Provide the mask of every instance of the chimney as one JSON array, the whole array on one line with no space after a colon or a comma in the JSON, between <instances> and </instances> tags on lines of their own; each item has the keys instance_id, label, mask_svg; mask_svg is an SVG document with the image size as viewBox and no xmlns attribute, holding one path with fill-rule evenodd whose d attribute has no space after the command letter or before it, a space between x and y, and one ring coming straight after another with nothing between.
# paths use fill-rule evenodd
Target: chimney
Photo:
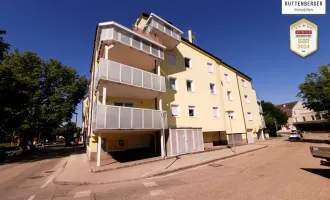
<instances>
[{"instance_id":1,"label":"chimney","mask_svg":"<svg viewBox=\"0 0 330 200\"><path fill-rule=\"evenodd\" d=\"M190 43L193 43L192 32L192 30L190 29L188 29L188 39Z\"/></svg>"}]
</instances>

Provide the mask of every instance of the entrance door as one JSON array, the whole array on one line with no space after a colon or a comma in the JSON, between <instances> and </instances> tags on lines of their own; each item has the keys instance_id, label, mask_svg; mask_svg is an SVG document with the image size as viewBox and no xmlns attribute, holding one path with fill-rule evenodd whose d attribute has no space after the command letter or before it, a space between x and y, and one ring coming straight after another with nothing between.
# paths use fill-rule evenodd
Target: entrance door
<instances>
[{"instance_id":1,"label":"entrance door","mask_svg":"<svg viewBox=\"0 0 330 200\"><path fill-rule=\"evenodd\" d=\"M250 144L254 143L253 136L253 134L252 129L248 129L247 132L247 142Z\"/></svg>"},{"instance_id":2,"label":"entrance door","mask_svg":"<svg viewBox=\"0 0 330 200\"><path fill-rule=\"evenodd\" d=\"M179 129L178 131L177 129L177 134L178 150L178 154L181 155L179 154L183 154L187 153L187 149L186 146L187 142L186 139L185 130L183 129Z\"/></svg>"}]
</instances>

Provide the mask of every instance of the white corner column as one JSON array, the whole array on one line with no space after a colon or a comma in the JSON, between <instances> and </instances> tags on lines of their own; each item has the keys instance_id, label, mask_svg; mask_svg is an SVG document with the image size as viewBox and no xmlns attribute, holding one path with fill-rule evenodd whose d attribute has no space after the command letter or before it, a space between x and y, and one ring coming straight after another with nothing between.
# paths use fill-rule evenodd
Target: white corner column
<instances>
[{"instance_id":1,"label":"white corner column","mask_svg":"<svg viewBox=\"0 0 330 200\"><path fill-rule=\"evenodd\" d=\"M100 167L101 151L101 145L102 141L101 134L98 134L98 138L97 149L97 167Z\"/></svg>"},{"instance_id":2,"label":"white corner column","mask_svg":"<svg viewBox=\"0 0 330 200\"><path fill-rule=\"evenodd\" d=\"M166 150L165 139L164 122L164 117L167 117L163 115L163 113L161 114L162 120L161 118L162 122L162 127L160 139L162 140L160 140L161 146L161 156L164 157L166 156ZM156 61L157 74L160 76L161 74L160 61ZM162 98L160 95L158 98L158 106L160 111L162 111Z\"/></svg>"}]
</instances>

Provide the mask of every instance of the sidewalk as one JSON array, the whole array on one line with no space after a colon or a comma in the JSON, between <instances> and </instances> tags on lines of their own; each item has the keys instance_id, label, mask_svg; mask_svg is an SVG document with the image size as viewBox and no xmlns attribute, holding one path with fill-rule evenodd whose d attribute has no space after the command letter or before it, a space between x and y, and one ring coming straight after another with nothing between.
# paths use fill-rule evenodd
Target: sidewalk
<instances>
[{"instance_id":1,"label":"sidewalk","mask_svg":"<svg viewBox=\"0 0 330 200\"><path fill-rule=\"evenodd\" d=\"M170 173L176 171L194 167L205 164L250 152L265 148L283 140L279 139L267 140L263 142L259 142L256 144L245 145L236 147L236 154L233 150L228 148L220 150L184 155L180 156L180 159L173 158L165 160L124 168L102 172L96 173L91 172L90 164L87 160L87 156L85 154L73 155L69 158L66 166L53 181L59 184L72 184L76 185L85 184L100 184L118 182L130 180L133 180Z\"/></svg>"}]
</instances>

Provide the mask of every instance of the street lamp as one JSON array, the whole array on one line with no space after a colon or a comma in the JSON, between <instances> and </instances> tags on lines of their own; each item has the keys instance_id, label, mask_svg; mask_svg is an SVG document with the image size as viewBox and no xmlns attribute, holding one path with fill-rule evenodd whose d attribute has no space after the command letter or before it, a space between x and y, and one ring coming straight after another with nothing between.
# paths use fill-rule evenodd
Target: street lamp
<instances>
[{"instance_id":1,"label":"street lamp","mask_svg":"<svg viewBox=\"0 0 330 200\"><path fill-rule=\"evenodd\" d=\"M228 115L231 129L231 133L234 149L234 153L236 153L236 148L233 134L231 121L232 117L232 113L234 113L234 111L230 110L226 111L225 111Z\"/></svg>"},{"instance_id":2,"label":"street lamp","mask_svg":"<svg viewBox=\"0 0 330 200\"><path fill-rule=\"evenodd\" d=\"M75 144L75 137L77 133L74 133L73 140L73 147L72 151L74 154L75 150L74 148ZM78 113L74 112L73 114L77 115L76 116L76 120L75 125L76 123L76 131L77 129L77 117Z\"/></svg>"}]
</instances>

